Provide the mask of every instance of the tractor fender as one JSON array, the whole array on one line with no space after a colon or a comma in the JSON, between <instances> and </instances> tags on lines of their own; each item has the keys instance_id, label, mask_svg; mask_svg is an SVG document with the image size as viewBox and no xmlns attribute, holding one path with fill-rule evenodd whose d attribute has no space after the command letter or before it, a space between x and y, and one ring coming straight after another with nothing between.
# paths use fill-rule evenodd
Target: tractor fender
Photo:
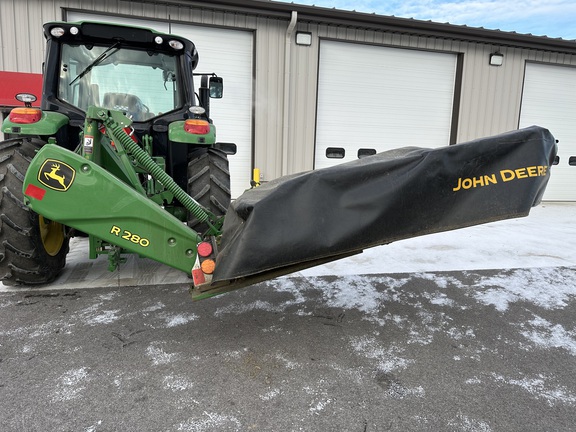
<instances>
[{"instance_id":1,"label":"tractor fender","mask_svg":"<svg viewBox=\"0 0 576 432\"><path fill-rule=\"evenodd\" d=\"M2 132L7 134L22 135L34 135L47 136L56 134L60 128L69 123L69 118L65 115L61 113L50 111L42 111L41 117L38 121L31 123L16 123L10 120L10 117L7 117L2 124Z\"/></svg>"},{"instance_id":2,"label":"tractor fender","mask_svg":"<svg viewBox=\"0 0 576 432\"><path fill-rule=\"evenodd\" d=\"M216 127L212 124L209 125L209 132L205 134L191 133L185 130L185 120L177 121L170 123L168 133L170 141L188 144L211 145L215 144L216 138Z\"/></svg>"}]
</instances>

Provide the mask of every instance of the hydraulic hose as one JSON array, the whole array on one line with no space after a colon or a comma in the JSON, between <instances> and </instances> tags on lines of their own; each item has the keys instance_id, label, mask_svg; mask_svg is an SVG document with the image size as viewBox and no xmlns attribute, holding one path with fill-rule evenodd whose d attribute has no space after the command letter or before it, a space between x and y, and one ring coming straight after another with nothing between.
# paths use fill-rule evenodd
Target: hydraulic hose
<instances>
[{"instance_id":1,"label":"hydraulic hose","mask_svg":"<svg viewBox=\"0 0 576 432\"><path fill-rule=\"evenodd\" d=\"M216 217L209 212L204 208L189 195L159 166L155 162L149 154L140 147L137 143L133 141L118 123L104 111L100 111L99 115L106 127L107 132L115 142L119 142L152 177L159 182L192 214L201 222L207 223L210 227L213 234L218 234L218 228L215 228L212 223Z\"/></svg>"}]
</instances>

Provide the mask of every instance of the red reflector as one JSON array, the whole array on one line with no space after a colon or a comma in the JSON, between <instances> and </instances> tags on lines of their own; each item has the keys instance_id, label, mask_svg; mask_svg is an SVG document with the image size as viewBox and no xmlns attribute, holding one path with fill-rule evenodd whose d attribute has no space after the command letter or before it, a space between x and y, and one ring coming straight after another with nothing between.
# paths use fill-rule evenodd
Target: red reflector
<instances>
[{"instance_id":1,"label":"red reflector","mask_svg":"<svg viewBox=\"0 0 576 432\"><path fill-rule=\"evenodd\" d=\"M207 121L203 120L195 119L189 119L185 121L184 128L185 131L192 134L202 135L210 133L210 125Z\"/></svg>"},{"instance_id":2,"label":"red reflector","mask_svg":"<svg viewBox=\"0 0 576 432\"><path fill-rule=\"evenodd\" d=\"M46 192L47 191L43 189L32 184L29 184L26 189L25 191L25 195L38 200L41 201L43 198Z\"/></svg>"},{"instance_id":3,"label":"red reflector","mask_svg":"<svg viewBox=\"0 0 576 432\"><path fill-rule=\"evenodd\" d=\"M213 250L212 245L208 242L202 242L198 244L197 249L198 254L202 257L207 257L211 255Z\"/></svg>"},{"instance_id":4,"label":"red reflector","mask_svg":"<svg viewBox=\"0 0 576 432\"><path fill-rule=\"evenodd\" d=\"M195 286L203 285L206 281L205 276L203 272L200 268L196 269L193 269L192 272L193 281Z\"/></svg>"},{"instance_id":5,"label":"red reflector","mask_svg":"<svg viewBox=\"0 0 576 432\"><path fill-rule=\"evenodd\" d=\"M42 115L42 111L38 109L25 107L23 108L16 108L12 109L9 115L9 120L14 123L21 124L28 124L37 122L41 119Z\"/></svg>"}]
</instances>

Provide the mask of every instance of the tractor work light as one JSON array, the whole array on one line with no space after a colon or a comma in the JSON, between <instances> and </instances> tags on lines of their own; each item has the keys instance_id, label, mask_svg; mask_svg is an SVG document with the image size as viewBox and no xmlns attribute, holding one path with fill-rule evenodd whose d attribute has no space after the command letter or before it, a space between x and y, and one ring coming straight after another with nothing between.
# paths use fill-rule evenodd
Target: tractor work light
<instances>
[{"instance_id":1,"label":"tractor work light","mask_svg":"<svg viewBox=\"0 0 576 432\"><path fill-rule=\"evenodd\" d=\"M29 124L39 122L42 116L42 112L40 109L25 107L21 107L12 109L9 115L9 120L14 123L19 124Z\"/></svg>"},{"instance_id":2,"label":"tractor work light","mask_svg":"<svg viewBox=\"0 0 576 432\"><path fill-rule=\"evenodd\" d=\"M184 48L184 47L183 43L177 40L170 40L168 43L170 47L176 50L180 50Z\"/></svg>"},{"instance_id":3,"label":"tractor work light","mask_svg":"<svg viewBox=\"0 0 576 432\"><path fill-rule=\"evenodd\" d=\"M51 27L50 34L53 36L58 38L64 35L65 33L65 29L62 27L53 27L52 29Z\"/></svg>"},{"instance_id":4,"label":"tractor work light","mask_svg":"<svg viewBox=\"0 0 576 432\"><path fill-rule=\"evenodd\" d=\"M156 36L154 40L156 44L161 45L163 42L163 38L160 36Z\"/></svg>"},{"instance_id":5,"label":"tractor work light","mask_svg":"<svg viewBox=\"0 0 576 432\"><path fill-rule=\"evenodd\" d=\"M28 105L36 101L37 99L38 98L34 95L29 93L18 93L15 97L15 99Z\"/></svg>"},{"instance_id":6,"label":"tractor work light","mask_svg":"<svg viewBox=\"0 0 576 432\"><path fill-rule=\"evenodd\" d=\"M77 35L79 32L79 28L74 26L70 28L70 33L73 35Z\"/></svg>"},{"instance_id":7,"label":"tractor work light","mask_svg":"<svg viewBox=\"0 0 576 432\"><path fill-rule=\"evenodd\" d=\"M200 135L204 135L210 133L210 125L208 121L197 119L187 119L184 124L184 130L191 134Z\"/></svg>"},{"instance_id":8,"label":"tractor work light","mask_svg":"<svg viewBox=\"0 0 576 432\"><path fill-rule=\"evenodd\" d=\"M198 116L205 114L206 110L203 107L199 106L191 106L189 109L189 110L193 115Z\"/></svg>"}]
</instances>

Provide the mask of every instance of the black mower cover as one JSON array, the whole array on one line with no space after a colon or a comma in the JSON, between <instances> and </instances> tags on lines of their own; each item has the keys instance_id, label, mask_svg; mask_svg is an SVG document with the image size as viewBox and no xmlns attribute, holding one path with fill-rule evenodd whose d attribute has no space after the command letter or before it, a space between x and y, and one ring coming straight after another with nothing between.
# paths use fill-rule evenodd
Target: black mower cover
<instances>
[{"instance_id":1,"label":"black mower cover","mask_svg":"<svg viewBox=\"0 0 576 432\"><path fill-rule=\"evenodd\" d=\"M534 126L528 128L470 142L433 149L409 147L389 151L332 167L279 178L247 191L230 205L226 216L213 284L220 285L242 278L261 279L290 272L357 253L367 248L407 238L510 218L528 215L530 208L540 202L549 178L550 167L556 155L555 139L548 130Z\"/></svg>"}]
</instances>

